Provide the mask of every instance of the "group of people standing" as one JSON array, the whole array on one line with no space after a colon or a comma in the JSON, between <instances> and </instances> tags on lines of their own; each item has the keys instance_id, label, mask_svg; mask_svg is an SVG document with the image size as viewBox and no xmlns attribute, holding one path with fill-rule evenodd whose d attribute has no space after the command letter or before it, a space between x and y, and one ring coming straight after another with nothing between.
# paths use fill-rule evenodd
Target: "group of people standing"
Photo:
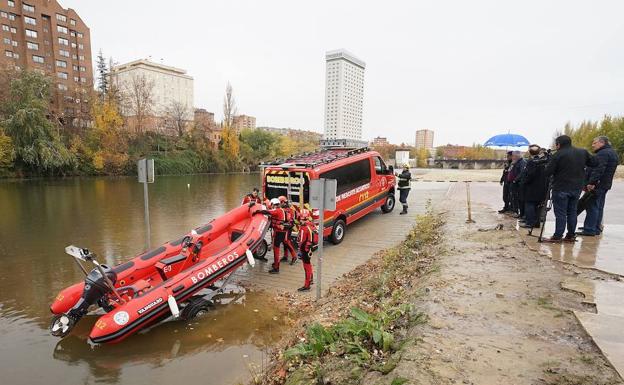
<instances>
[{"instance_id":1,"label":"group of people standing","mask_svg":"<svg viewBox=\"0 0 624 385\"><path fill-rule=\"evenodd\" d=\"M312 210L306 206L302 208L291 204L285 196L280 197L265 201L267 208L266 213L270 216L272 235L273 254L274 258L269 274L279 274L281 262L288 262L290 257L290 265L296 264L299 257L302 261L304 272L304 285L297 291L309 291L313 282L313 270L311 262L312 253L318 245L318 228L314 221ZM243 198L242 204L248 204L252 202L260 204L259 190L255 187L252 192ZM280 257L282 246L284 251L283 257ZM293 237L293 233L297 233L297 238ZM264 257L260 259L267 261Z\"/></svg>"},{"instance_id":2,"label":"group of people standing","mask_svg":"<svg viewBox=\"0 0 624 385\"><path fill-rule=\"evenodd\" d=\"M546 150L537 145L531 145L528 152L529 156L526 160L520 151L509 151L507 154L507 161L500 182L503 187L503 196L504 206L498 213L508 213L522 222L520 227L529 228L539 227L539 219L538 212L540 203L546 200L547 186L546 177L544 171L544 167L548 154Z\"/></svg>"},{"instance_id":3,"label":"group of people standing","mask_svg":"<svg viewBox=\"0 0 624 385\"><path fill-rule=\"evenodd\" d=\"M555 216L555 233L545 242L576 242L576 236L593 236L600 235L603 229L602 222L607 192L611 189L613 179L619 160L618 156L611 146L607 136L596 137L592 143L593 155L584 149L573 147L570 136L562 135L555 139L555 152L551 157L549 152L536 145L529 146L529 156L525 160L519 151L508 152L508 159L500 181L503 186L504 207L498 213L507 213L521 220L521 227L530 228L540 228L540 211L551 198ZM577 230L578 203L583 190L587 196L585 206L586 214L584 225Z\"/></svg>"}]
</instances>

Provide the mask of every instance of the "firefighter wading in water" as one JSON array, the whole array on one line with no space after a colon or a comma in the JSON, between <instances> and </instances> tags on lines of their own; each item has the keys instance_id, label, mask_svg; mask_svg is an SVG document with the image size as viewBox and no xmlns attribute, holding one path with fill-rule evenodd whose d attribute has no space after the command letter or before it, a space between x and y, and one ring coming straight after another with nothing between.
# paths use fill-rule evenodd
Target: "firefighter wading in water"
<instances>
[{"instance_id":1,"label":"firefighter wading in water","mask_svg":"<svg viewBox=\"0 0 624 385\"><path fill-rule=\"evenodd\" d=\"M403 209L399 214L403 215L408 213L408 207L407 200L410 190L411 173L410 173L408 164L403 164L403 171L397 175L398 179L398 188L400 192L400 196L399 200L403 207Z\"/></svg>"},{"instance_id":2,"label":"firefighter wading in water","mask_svg":"<svg viewBox=\"0 0 624 385\"><path fill-rule=\"evenodd\" d=\"M280 247L282 243L287 247L295 259L296 257L296 253L290 242L286 242L287 233L289 224L289 216L287 210L281 207L279 198L274 198L270 200L271 208L267 212L271 218L271 226L273 230L273 246L274 262L269 273L274 274L279 273L280 257Z\"/></svg>"},{"instance_id":3,"label":"firefighter wading in water","mask_svg":"<svg viewBox=\"0 0 624 385\"><path fill-rule=\"evenodd\" d=\"M302 209L300 215L301 226L299 228L298 238L299 250L299 255L303 262L304 271L305 275L304 286L298 289L298 291L310 291L310 286L313 282L313 271L311 261L312 251L316 249L319 240L318 231L312 220L310 210Z\"/></svg>"},{"instance_id":4,"label":"firefighter wading in water","mask_svg":"<svg viewBox=\"0 0 624 385\"><path fill-rule=\"evenodd\" d=\"M242 201L241 205L250 204L248 203L253 202L257 204L262 204L261 200L259 196L259 189L257 188L253 188L252 193L245 195Z\"/></svg>"}]
</instances>

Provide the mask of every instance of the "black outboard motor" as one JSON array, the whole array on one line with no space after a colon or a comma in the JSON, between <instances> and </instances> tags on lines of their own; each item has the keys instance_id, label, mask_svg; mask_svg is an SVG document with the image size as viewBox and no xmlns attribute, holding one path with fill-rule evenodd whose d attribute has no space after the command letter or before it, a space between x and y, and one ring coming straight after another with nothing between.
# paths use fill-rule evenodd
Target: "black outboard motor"
<instances>
[{"instance_id":1,"label":"black outboard motor","mask_svg":"<svg viewBox=\"0 0 624 385\"><path fill-rule=\"evenodd\" d=\"M81 297L73 307L67 313L58 315L53 318L50 325L50 331L53 336L60 337L65 337L82 317L87 313L90 306L97 303L101 307L108 311L110 310L106 296L111 290L102 274L98 268L94 268L86 277L83 291ZM116 273L109 267L105 265L98 265L113 285L117 279Z\"/></svg>"}]
</instances>

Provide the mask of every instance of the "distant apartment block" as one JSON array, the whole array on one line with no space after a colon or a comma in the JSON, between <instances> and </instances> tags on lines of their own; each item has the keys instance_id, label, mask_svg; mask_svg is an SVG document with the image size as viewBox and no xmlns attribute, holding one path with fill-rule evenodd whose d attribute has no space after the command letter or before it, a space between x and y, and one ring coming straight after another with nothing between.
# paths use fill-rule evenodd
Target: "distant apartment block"
<instances>
[{"instance_id":1,"label":"distant apartment block","mask_svg":"<svg viewBox=\"0 0 624 385\"><path fill-rule=\"evenodd\" d=\"M123 116L130 117L136 116L136 109L132 105L133 98L142 92L137 90L139 86L151 95L151 107L149 112L151 119L147 130L159 130L163 122L162 118L173 110L186 121L191 122L194 118L194 86L193 78L186 74L185 70L149 61L150 60L141 59L128 63L111 67L111 81L116 85L123 95L126 101L122 107Z\"/></svg>"},{"instance_id":2,"label":"distant apartment block","mask_svg":"<svg viewBox=\"0 0 624 385\"><path fill-rule=\"evenodd\" d=\"M374 138L372 142L372 145L375 146L379 146L388 145L389 143L386 137L381 137L377 136L379 137Z\"/></svg>"},{"instance_id":3,"label":"distant apartment block","mask_svg":"<svg viewBox=\"0 0 624 385\"><path fill-rule=\"evenodd\" d=\"M344 49L326 52L326 79L325 102L325 116L324 139L348 139L362 141L362 122L364 87L364 79L365 63Z\"/></svg>"},{"instance_id":4,"label":"distant apartment block","mask_svg":"<svg viewBox=\"0 0 624 385\"><path fill-rule=\"evenodd\" d=\"M216 123L214 119L214 113L199 108L194 110L194 122L197 128L199 128L210 141L212 149L217 149L219 144L221 140L221 129Z\"/></svg>"},{"instance_id":5,"label":"distant apartment block","mask_svg":"<svg viewBox=\"0 0 624 385\"><path fill-rule=\"evenodd\" d=\"M239 133L243 130L248 129L252 129L252 130L256 128L256 118L251 116L243 115L238 115L233 117L233 128Z\"/></svg>"},{"instance_id":6,"label":"distant apartment block","mask_svg":"<svg viewBox=\"0 0 624 385\"><path fill-rule=\"evenodd\" d=\"M83 127L89 123L90 108L88 98L93 86L92 59L89 28L73 9L63 9L56 0L0 0L0 36L3 52L0 53L0 66L13 70L34 70L53 78L52 96L50 110L54 118L66 127Z\"/></svg>"},{"instance_id":7,"label":"distant apartment block","mask_svg":"<svg viewBox=\"0 0 624 385\"><path fill-rule=\"evenodd\" d=\"M433 149L434 137L434 130L422 129L424 130L417 130L416 133L415 147L418 149L424 148L430 151Z\"/></svg>"}]
</instances>

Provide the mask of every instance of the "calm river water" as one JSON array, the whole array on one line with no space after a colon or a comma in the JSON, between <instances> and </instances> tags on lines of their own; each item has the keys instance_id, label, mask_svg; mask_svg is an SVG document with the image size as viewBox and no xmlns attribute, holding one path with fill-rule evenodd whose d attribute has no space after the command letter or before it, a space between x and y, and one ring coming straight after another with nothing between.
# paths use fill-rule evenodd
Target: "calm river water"
<instances>
[{"instance_id":1,"label":"calm river water","mask_svg":"<svg viewBox=\"0 0 624 385\"><path fill-rule=\"evenodd\" d=\"M71 257L64 253L64 247L70 244L90 248L109 264L120 263L143 251L145 242L145 231L143 219L143 188L134 178L89 178L83 179L19 181L0 182L0 383L10 385L24 384L167 383L233 384L243 380L262 362L264 349L278 337L281 317L260 293L247 293L242 301L223 306L192 322L171 322L134 336L117 345L91 346L86 338L97 317L85 317L72 333L62 341L49 335L48 326L50 318L49 305L59 290L84 278ZM174 238L238 205L243 195L259 184L259 175L202 175L157 177L156 183L150 185L150 204L152 247Z\"/></svg>"}]
</instances>

